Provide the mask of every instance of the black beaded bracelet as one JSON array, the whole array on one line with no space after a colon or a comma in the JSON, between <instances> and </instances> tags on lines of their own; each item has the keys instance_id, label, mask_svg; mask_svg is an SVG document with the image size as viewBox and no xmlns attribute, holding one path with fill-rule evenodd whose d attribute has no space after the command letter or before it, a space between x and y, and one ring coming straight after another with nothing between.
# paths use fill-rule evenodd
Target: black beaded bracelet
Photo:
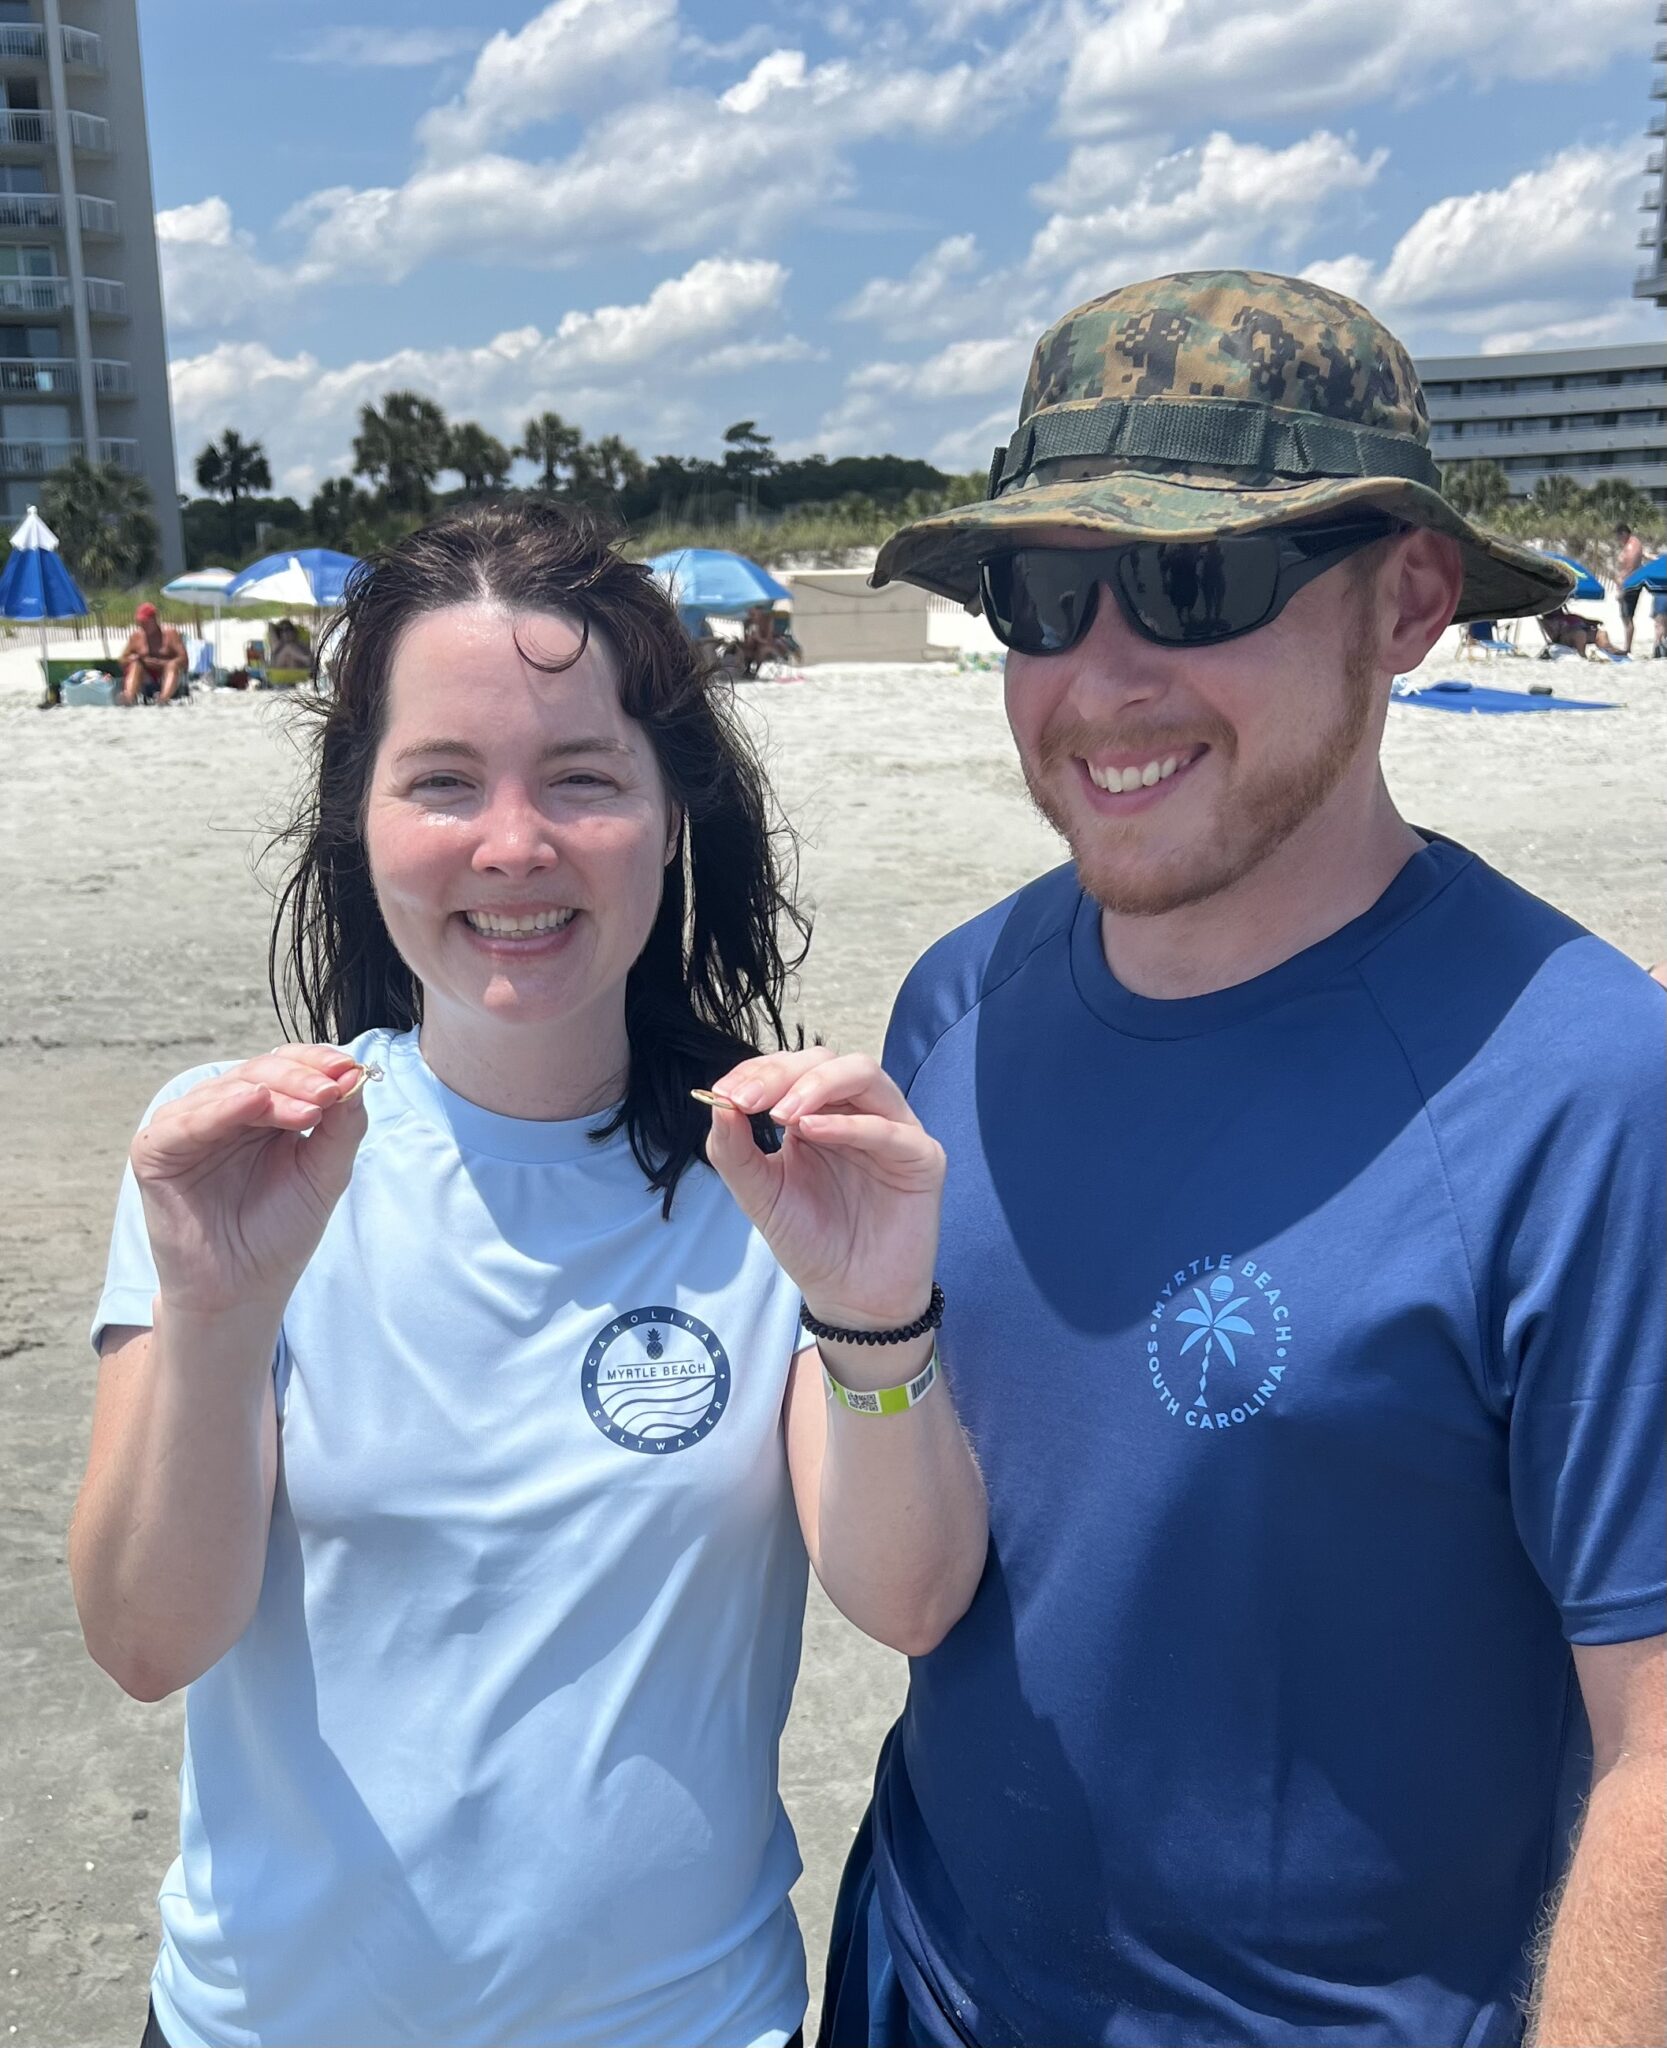
<instances>
[{"instance_id":1,"label":"black beaded bracelet","mask_svg":"<svg viewBox=\"0 0 1667 2048\"><path fill-rule=\"evenodd\" d=\"M934 1282L927 1310L911 1324L890 1330L852 1330L824 1323L812 1316L806 1304L801 1303L800 1322L806 1331L819 1339L857 1345L889 1345L907 1342L940 1329L945 1307L945 1297L941 1286Z\"/></svg>"}]
</instances>

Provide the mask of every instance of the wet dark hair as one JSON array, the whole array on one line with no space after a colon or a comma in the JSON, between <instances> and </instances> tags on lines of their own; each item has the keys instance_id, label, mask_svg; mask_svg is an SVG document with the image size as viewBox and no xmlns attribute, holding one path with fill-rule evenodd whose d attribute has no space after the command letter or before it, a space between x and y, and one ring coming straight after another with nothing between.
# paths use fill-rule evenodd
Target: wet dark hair
<instances>
[{"instance_id":1,"label":"wet dark hair","mask_svg":"<svg viewBox=\"0 0 1667 2048\"><path fill-rule=\"evenodd\" d=\"M331 682L300 697L314 771L273 845L291 852L268 949L272 998L287 1029L339 1044L377 1026L405 1030L421 1022L422 987L393 945L374 893L362 828L367 793L384 726L390 671L400 635L422 614L482 600L519 612L560 612L603 640L614 657L622 711L645 730L681 824L656 919L624 991L630 1064L624 1103L597 1136L628 1130L633 1153L668 1214L680 1176L702 1153L709 1115L688 1094L755 1052L788 1044L782 1011L787 975L802 962L811 927L795 906L796 841L774 811L762 768L725 684L697 656L663 590L587 515L528 500L470 510L426 526L377 555L351 577L343 611L320 649ZM784 925L795 949L782 953Z\"/></svg>"}]
</instances>

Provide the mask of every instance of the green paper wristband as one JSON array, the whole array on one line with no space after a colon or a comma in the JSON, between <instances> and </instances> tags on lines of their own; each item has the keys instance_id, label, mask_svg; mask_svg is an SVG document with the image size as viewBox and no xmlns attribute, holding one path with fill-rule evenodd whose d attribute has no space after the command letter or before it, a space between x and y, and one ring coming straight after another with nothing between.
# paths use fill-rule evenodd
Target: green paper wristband
<instances>
[{"instance_id":1,"label":"green paper wristband","mask_svg":"<svg viewBox=\"0 0 1667 2048\"><path fill-rule=\"evenodd\" d=\"M824 1365L824 1378L829 1396L855 1414L885 1416L906 1413L919 1403L931 1389L938 1377L938 1355L935 1345L927 1363L913 1379L897 1386L873 1391L850 1390L835 1379Z\"/></svg>"}]
</instances>

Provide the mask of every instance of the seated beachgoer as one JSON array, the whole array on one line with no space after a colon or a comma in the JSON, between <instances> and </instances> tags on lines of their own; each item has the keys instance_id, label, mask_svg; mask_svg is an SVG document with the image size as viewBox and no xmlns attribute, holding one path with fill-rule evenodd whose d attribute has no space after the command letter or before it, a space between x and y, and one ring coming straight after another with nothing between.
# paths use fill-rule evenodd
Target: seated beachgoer
<instances>
[{"instance_id":1,"label":"seated beachgoer","mask_svg":"<svg viewBox=\"0 0 1667 2048\"><path fill-rule=\"evenodd\" d=\"M134 628L122 652L122 704L132 706L149 683L159 685L160 702L167 703L175 697L187 669L187 653L177 629L160 621L155 606L147 602L137 606Z\"/></svg>"},{"instance_id":2,"label":"seated beachgoer","mask_svg":"<svg viewBox=\"0 0 1667 2048\"><path fill-rule=\"evenodd\" d=\"M1570 648L1583 657L1594 647L1604 653L1612 650L1606 631L1594 621L1572 612L1566 606L1542 616L1539 621L1549 647L1561 646Z\"/></svg>"},{"instance_id":3,"label":"seated beachgoer","mask_svg":"<svg viewBox=\"0 0 1667 2048\"><path fill-rule=\"evenodd\" d=\"M269 636L268 667L276 669L310 669L312 662L311 651L304 633L294 622L285 617L274 622Z\"/></svg>"}]
</instances>

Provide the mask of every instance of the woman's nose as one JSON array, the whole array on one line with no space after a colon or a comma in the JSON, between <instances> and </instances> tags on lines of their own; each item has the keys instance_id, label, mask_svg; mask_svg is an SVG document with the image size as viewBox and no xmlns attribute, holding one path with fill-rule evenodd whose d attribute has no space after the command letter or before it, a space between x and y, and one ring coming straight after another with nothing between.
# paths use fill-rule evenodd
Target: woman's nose
<instances>
[{"instance_id":1,"label":"woman's nose","mask_svg":"<svg viewBox=\"0 0 1667 2048\"><path fill-rule=\"evenodd\" d=\"M552 823L529 792L523 789L500 788L491 793L478 817L478 834L472 863L477 870L493 869L508 873L532 872L554 865L558 858Z\"/></svg>"}]
</instances>

